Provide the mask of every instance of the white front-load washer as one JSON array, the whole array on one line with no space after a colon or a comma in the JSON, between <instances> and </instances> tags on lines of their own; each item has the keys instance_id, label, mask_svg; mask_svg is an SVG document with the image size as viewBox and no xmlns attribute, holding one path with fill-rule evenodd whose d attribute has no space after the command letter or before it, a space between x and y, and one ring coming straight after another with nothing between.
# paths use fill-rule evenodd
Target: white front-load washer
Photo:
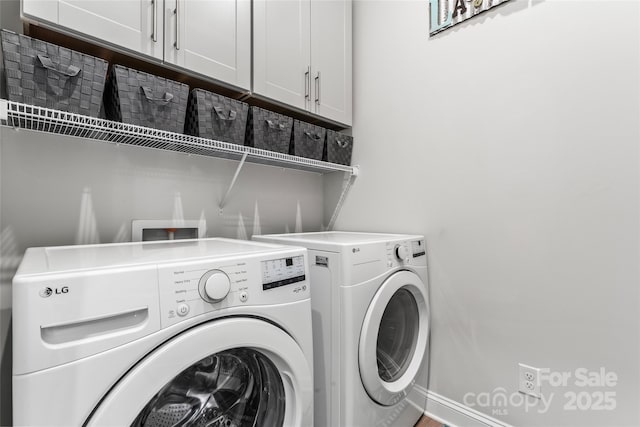
<instances>
[{"instance_id":1,"label":"white front-load washer","mask_svg":"<svg viewBox=\"0 0 640 427\"><path fill-rule=\"evenodd\" d=\"M396 426L405 427L413 426L425 410L428 373L428 341L430 320L425 242L423 236L335 232L254 236L255 240L307 247L309 251L311 286L312 317L314 341L315 426L348 427Z\"/></svg>"},{"instance_id":2,"label":"white front-load washer","mask_svg":"<svg viewBox=\"0 0 640 427\"><path fill-rule=\"evenodd\" d=\"M311 313L306 249L216 238L212 239L40 248L28 249L13 282L13 417L15 425L80 426L311 426L313 417Z\"/></svg>"}]
</instances>

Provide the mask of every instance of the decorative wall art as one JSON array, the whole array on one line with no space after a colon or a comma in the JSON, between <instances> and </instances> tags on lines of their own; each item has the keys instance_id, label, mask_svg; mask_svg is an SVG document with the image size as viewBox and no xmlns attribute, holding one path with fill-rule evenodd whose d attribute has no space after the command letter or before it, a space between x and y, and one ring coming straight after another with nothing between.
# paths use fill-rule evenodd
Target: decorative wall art
<instances>
[{"instance_id":1,"label":"decorative wall art","mask_svg":"<svg viewBox=\"0 0 640 427\"><path fill-rule=\"evenodd\" d=\"M431 17L430 26L430 35L434 35L468 19L472 18L477 15L494 7L511 0L430 0L430 13Z\"/></svg>"}]
</instances>

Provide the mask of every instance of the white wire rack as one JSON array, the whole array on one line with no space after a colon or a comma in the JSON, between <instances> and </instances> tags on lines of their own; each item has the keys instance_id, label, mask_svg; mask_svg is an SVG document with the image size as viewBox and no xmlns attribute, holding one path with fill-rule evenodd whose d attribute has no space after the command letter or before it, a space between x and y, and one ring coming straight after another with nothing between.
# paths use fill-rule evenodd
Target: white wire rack
<instances>
[{"instance_id":1,"label":"white wire rack","mask_svg":"<svg viewBox=\"0 0 640 427\"><path fill-rule=\"evenodd\" d=\"M320 173L334 172L339 171L357 175L355 167L342 165L310 159L218 141L101 119L62 111L4 100L0 100L0 124L16 128L59 134L111 143L131 145L178 152L189 154L231 159L296 169Z\"/></svg>"},{"instance_id":2,"label":"white wire rack","mask_svg":"<svg viewBox=\"0 0 640 427\"><path fill-rule=\"evenodd\" d=\"M236 171L225 194L219 202L219 206L221 214L239 174L245 162L257 163L318 173L343 172L344 176L341 194L326 229L332 229L348 192L359 172L358 166L348 166L305 158L202 138L117 122L20 103L0 99L0 125L48 133L52 133L115 144L124 144L196 155L230 159L239 161Z\"/></svg>"}]
</instances>

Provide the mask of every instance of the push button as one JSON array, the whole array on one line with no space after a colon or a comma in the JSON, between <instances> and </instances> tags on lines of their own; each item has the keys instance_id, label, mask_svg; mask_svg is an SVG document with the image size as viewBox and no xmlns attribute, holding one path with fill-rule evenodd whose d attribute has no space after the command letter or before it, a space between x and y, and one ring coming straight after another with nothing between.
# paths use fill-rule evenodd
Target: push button
<instances>
[{"instance_id":1,"label":"push button","mask_svg":"<svg viewBox=\"0 0 640 427\"><path fill-rule=\"evenodd\" d=\"M244 291L242 291L239 295L239 297L240 301L244 303L245 302L248 300L248 292Z\"/></svg>"},{"instance_id":2,"label":"push button","mask_svg":"<svg viewBox=\"0 0 640 427\"><path fill-rule=\"evenodd\" d=\"M180 317L184 317L185 316L189 313L190 309L189 305L185 303L182 303L178 305L177 309L177 313Z\"/></svg>"}]
</instances>

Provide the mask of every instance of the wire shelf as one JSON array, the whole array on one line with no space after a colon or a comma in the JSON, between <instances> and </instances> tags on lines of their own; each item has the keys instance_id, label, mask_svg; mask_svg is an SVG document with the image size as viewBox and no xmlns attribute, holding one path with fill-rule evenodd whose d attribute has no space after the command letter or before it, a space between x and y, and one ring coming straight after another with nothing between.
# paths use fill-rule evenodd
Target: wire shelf
<instances>
[{"instance_id":1,"label":"wire shelf","mask_svg":"<svg viewBox=\"0 0 640 427\"><path fill-rule=\"evenodd\" d=\"M325 173L339 171L357 175L357 167L348 166L310 159L218 141L117 122L36 106L4 100L0 100L0 125L16 128L64 135L117 144L124 144L178 152L187 154L241 160L246 155L246 162L263 164L320 173Z\"/></svg>"}]
</instances>

